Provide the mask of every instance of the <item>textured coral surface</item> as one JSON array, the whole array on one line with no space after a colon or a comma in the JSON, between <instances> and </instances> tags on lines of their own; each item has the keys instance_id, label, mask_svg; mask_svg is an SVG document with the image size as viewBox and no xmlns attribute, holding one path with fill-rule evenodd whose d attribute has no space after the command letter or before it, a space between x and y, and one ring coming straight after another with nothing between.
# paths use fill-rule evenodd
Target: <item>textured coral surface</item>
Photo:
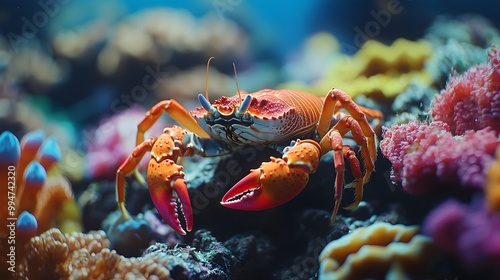
<instances>
[{"instance_id":1,"label":"textured coral surface","mask_svg":"<svg viewBox=\"0 0 500 280\"><path fill-rule=\"evenodd\" d=\"M449 254L456 256L465 267L470 271L474 271L492 275L500 276L500 271L498 264L500 261L500 212L490 212L485 205L483 199L478 199L471 205L466 205L455 200L450 200L444 203L430 213L425 222L423 229L424 233L432 238L440 249Z\"/></svg>"},{"instance_id":2,"label":"textured coral surface","mask_svg":"<svg viewBox=\"0 0 500 280\"><path fill-rule=\"evenodd\" d=\"M419 229L415 226L393 225L386 223L378 223L365 228L360 228L341 238L330 242L323 250L320 256L321 267L319 274L319 279L358 279L370 277L380 277L398 269L402 269L407 277L413 273L420 273L426 271L425 269L429 264L430 257L433 252L433 246L431 240L424 236L417 234ZM396 263L399 268L394 268Z\"/></svg>"},{"instance_id":3,"label":"textured coral surface","mask_svg":"<svg viewBox=\"0 0 500 280\"><path fill-rule=\"evenodd\" d=\"M494 159L495 150L499 143L495 132L488 128L478 131L469 131L460 137L455 137L449 132L447 124L437 121L433 122L429 125L421 124L416 120L407 124L398 125L384 131L383 135L384 139L380 145L383 154L391 161L393 168L391 175L391 179L397 182L402 182L403 188L413 194L423 194L438 190L442 187L462 186L480 189L485 185L486 168Z\"/></svg>"},{"instance_id":4,"label":"textured coral surface","mask_svg":"<svg viewBox=\"0 0 500 280\"><path fill-rule=\"evenodd\" d=\"M490 63L474 66L462 75L452 75L445 89L434 99L432 107L432 115L435 121L442 121L448 124L453 135L461 135L470 130L479 130L487 127L491 127L498 133L500 133L500 70L500 46L492 46L488 53Z\"/></svg>"}]
</instances>

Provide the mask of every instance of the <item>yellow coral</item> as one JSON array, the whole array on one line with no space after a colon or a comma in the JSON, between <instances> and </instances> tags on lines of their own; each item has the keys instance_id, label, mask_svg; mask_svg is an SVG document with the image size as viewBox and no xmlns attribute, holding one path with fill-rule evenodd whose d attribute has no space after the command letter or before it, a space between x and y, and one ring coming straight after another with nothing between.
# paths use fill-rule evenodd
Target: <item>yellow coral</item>
<instances>
[{"instance_id":1,"label":"yellow coral","mask_svg":"<svg viewBox=\"0 0 500 280\"><path fill-rule=\"evenodd\" d=\"M500 211L500 148L497 148L496 154L497 160L489 167L487 175L487 181L485 191L487 204L489 209L495 211Z\"/></svg>"},{"instance_id":2,"label":"yellow coral","mask_svg":"<svg viewBox=\"0 0 500 280\"><path fill-rule=\"evenodd\" d=\"M417 234L419 230L416 226L392 225L387 223L378 223L366 228L360 228L354 231L350 234L331 242L325 247L320 255L320 266L319 279L359 279L369 277L384 275L388 273L399 273L401 270L406 273L410 272L415 273L420 272L424 269L433 250L432 242L429 238L422 235Z\"/></svg>"},{"instance_id":3,"label":"yellow coral","mask_svg":"<svg viewBox=\"0 0 500 280\"><path fill-rule=\"evenodd\" d=\"M327 71L322 79L317 84L310 86L295 82L283 84L279 87L306 91L318 95L325 95L331 87L341 88L352 96L365 95L392 97L402 92L413 82L428 85L432 82L431 76L424 70L424 64L432 55L432 49L430 43L424 40L416 41L411 41L401 38L395 41L392 45L388 46L373 40L366 42L356 55L352 56L345 56L334 61L332 67Z\"/></svg>"}]
</instances>

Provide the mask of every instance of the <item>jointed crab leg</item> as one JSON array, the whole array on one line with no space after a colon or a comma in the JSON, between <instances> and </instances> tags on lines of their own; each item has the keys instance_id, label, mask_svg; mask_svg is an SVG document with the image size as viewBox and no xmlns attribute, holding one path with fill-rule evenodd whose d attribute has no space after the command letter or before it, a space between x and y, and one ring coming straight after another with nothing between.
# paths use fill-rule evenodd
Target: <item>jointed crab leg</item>
<instances>
[{"instance_id":1,"label":"jointed crab leg","mask_svg":"<svg viewBox=\"0 0 500 280\"><path fill-rule=\"evenodd\" d=\"M272 157L270 162L265 162L257 169L253 170L226 193L221 202L226 207L243 210L262 210L278 206L288 201L300 193L307 183L310 173L315 172L320 157L329 151L333 149L334 165L336 171L335 190L335 206L330 220L333 224L340 205L344 183L345 158L349 161L355 180L346 187L355 188L355 201L346 208L349 209L355 208L361 200L363 191L363 186L369 179L371 174L374 170L374 164L376 156L375 135L369 124L364 112L370 113L375 119L382 116L377 112L371 112L367 109L357 106L347 94L337 89L331 89L328 94L324 103L318 126L318 132L321 137L319 144L313 140L298 140L285 149L281 159ZM342 136L351 131L353 139L360 148L366 169L364 177L360 164L352 147L343 144ZM337 115L342 107L351 114L343 117L330 129L331 118Z\"/></svg>"},{"instance_id":2,"label":"jointed crab leg","mask_svg":"<svg viewBox=\"0 0 500 280\"><path fill-rule=\"evenodd\" d=\"M378 119L379 121L375 130L378 130L382 120L382 116L380 112L376 110L372 110L355 104L351 97L346 93L340 89L332 88L328 93L324 102L317 130L321 139L329 130L332 116L337 113L340 108L341 107L347 110L352 118L359 123L363 134L367 139L367 145L370 157L365 157L365 164L367 164L366 159L370 158L373 166L377 155L375 142L376 140L374 131L371 127L366 116L368 116L372 119Z\"/></svg>"},{"instance_id":3,"label":"jointed crab leg","mask_svg":"<svg viewBox=\"0 0 500 280\"><path fill-rule=\"evenodd\" d=\"M347 188L355 188L355 201L351 204L343 208L346 209L351 210L357 207L363 196L363 176L360 164L355 152L351 146L345 145L343 147L343 152L344 156L349 162L354 179L352 182L345 186ZM333 224L335 216L332 215L333 220L331 221ZM338 202L340 205L340 198Z\"/></svg>"},{"instance_id":4,"label":"jointed crab leg","mask_svg":"<svg viewBox=\"0 0 500 280\"><path fill-rule=\"evenodd\" d=\"M163 100L158 103L147 112L146 116L142 122L138 125L138 129L136 141L136 145L138 145L144 141L144 134L159 118L163 112L166 112L175 120L182 126L201 137L206 138L211 138L199 125L186 109L182 107L183 106L173 99L169 100Z\"/></svg>"},{"instance_id":5,"label":"jointed crab leg","mask_svg":"<svg viewBox=\"0 0 500 280\"><path fill-rule=\"evenodd\" d=\"M147 140L142 142L135 148L131 154L122 164L117 170L116 181L116 192L118 207L125 219L131 219L129 212L125 209L125 177L134 171L136 167L146 152L151 151L152 148L157 139L156 137L152 137Z\"/></svg>"},{"instance_id":6,"label":"jointed crab leg","mask_svg":"<svg viewBox=\"0 0 500 280\"><path fill-rule=\"evenodd\" d=\"M322 148L323 152L328 151L331 149L333 150L333 157L334 167L336 172L334 197L335 201L334 209L331 218L331 224L334 221L338 211L342 197L342 193L344 184L344 174L345 166L343 150L342 134L336 129L332 129L327 136L323 137L323 142L328 141L328 146Z\"/></svg>"},{"instance_id":7,"label":"jointed crab leg","mask_svg":"<svg viewBox=\"0 0 500 280\"><path fill-rule=\"evenodd\" d=\"M144 141L144 136L145 132L151 128L161 116L163 112L167 112L171 117L184 127L193 132L200 137L205 138L211 138L199 125L196 121L185 108L174 99L161 101L151 108L147 113L144 119L139 123L138 127L138 131L136 137L136 145L138 145ZM136 170L134 171L136 179L142 184L146 183L141 174Z\"/></svg>"}]
</instances>

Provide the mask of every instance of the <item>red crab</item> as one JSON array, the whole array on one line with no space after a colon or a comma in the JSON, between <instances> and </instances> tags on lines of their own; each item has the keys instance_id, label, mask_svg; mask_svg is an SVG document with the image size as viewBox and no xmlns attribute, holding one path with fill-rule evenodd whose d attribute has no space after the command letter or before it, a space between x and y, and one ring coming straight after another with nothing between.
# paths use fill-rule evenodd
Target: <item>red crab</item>
<instances>
[{"instance_id":1,"label":"red crab","mask_svg":"<svg viewBox=\"0 0 500 280\"><path fill-rule=\"evenodd\" d=\"M284 147L281 158L271 157L269 162L264 162L258 169L254 169L227 192L220 203L225 207L242 210L262 210L275 207L287 202L301 192L308 182L309 174L316 171L321 156L333 149L334 165L336 171L335 190L335 203L331 219L332 224L340 205L344 183L345 157L349 162L355 180L345 187L355 188L355 201L345 209L354 209L362 199L363 186L369 179L374 167L376 156L376 135L367 118L378 120L377 129L382 121L382 112L359 106L353 102L349 95L339 89L332 88L324 99L307 93L290 90L278 90L266 89L253 93L240 92L232 97L221 97L211 104L208 99L208 91L198 96L201 107L189 112L173 99L162 101L150 109L142 122L138 125L137 146L117 171L116 181L117 203L125 218L130 218L124 204L125 182L124 177L136 170L136 166L147 151L151 153L147 174L147 182L153 202L164 220L180 234L187 234L179 222L174 191L181 204L186 224L186 230L191 231L193 224L193 218L190 200L182 166L177 163L180 158L196 154L206 157L219 156L231 153L247 145L268 145L274 147ZM144 134L156 121L165 111L186 129L177 126L167 127L160 136L144 140ZM343 136L349 131L358 147L359 146L365 167L363 172L354 148L343 143ZM139 179L143 178L136 172ZM209 66L207 62L207 74Z\"/></svg>"}]
</instances>

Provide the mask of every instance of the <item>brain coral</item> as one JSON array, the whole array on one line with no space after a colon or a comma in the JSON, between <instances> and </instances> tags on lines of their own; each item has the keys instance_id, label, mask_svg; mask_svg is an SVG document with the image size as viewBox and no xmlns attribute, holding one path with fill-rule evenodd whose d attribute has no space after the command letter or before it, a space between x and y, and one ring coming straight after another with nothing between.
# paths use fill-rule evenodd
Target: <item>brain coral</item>
<instances>
[{"instance_id":1,"label":"brain coral","mask_svg":"<svg viewBox=\"0 0 500 280\"><path fill-rule=\"evenodd\" d=\"M392 97L404 91L413 82L421 84L428 85L432 82L430 76L425 69L424 65L426 61L432 57L432 49L430 44L426 40L415 41L411 41L401 38L394 41L392 45L388 46L374 40L367 41L359 51L353 56L346 56L333 60L331 67L317 83L312 87L295 83L280 84L280 88L286 88L302 90L318 95L325 95L331 87L335 87L343 89L353 97L360 95L368 95L377 96L381 94L387 97Z\"/></svg>"},{"instance_id":2,"label":"brain coral","mask_svg":"<svg viewBox=\"0 0 500 280\"><path fill-rule=\"evenodd\" d=\"M403 274L423 274L428 273L427 269L433 250L433 245L429 238L417 234L419 229L415 226L393 225L386 223L377 223L365 228L360 228L355 230L349 234L331 242L325 247L320 255L320 266L319 279L323 280L330 279L364 279L383 276L393 272L398 269L403 270Z\"/></svg>"}]
</instances>

